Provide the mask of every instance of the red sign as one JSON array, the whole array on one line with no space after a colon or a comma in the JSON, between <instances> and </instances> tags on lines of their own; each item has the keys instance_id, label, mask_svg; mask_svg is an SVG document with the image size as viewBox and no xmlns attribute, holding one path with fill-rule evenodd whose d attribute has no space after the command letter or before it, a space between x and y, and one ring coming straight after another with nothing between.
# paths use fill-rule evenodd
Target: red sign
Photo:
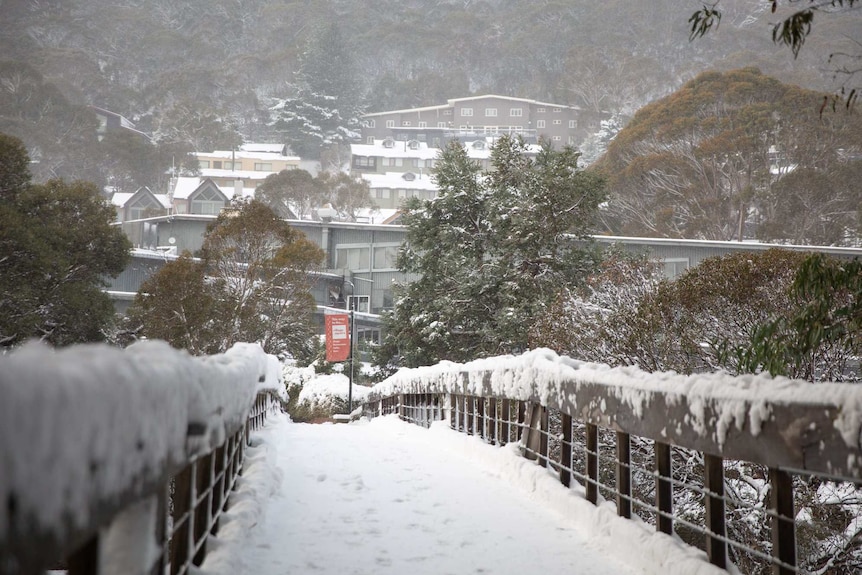
<instances>
[{"instance_id":1,"label":"red sign","mask_svg":"<svg viewBox=\"0 0 862 575\"><path fill-rule=\"evenodd\" d=\"M330 362L341 362L347 360L350 354L349 316L346 314L333 314L325 316L326 361Z\"/></svg>"}]
</instances>

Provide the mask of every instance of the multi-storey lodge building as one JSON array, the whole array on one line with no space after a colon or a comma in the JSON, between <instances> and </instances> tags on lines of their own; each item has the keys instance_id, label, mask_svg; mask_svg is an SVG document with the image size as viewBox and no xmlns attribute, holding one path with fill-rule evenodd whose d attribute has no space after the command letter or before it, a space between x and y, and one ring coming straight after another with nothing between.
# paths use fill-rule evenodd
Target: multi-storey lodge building
<instances>
[{"instance_id":1,"label":"multi-storey lodge building","mask_svg":"<svg viewBox=\"0 0 862 575\"><path fill-rule=\"evenodd\" d=\"M363 118L362 141L368 144L390 137L402 142L414 140L426 143L432 148L442 148L448 140L457 138L462 141L473 141L485 138L494 138L506 134L519 134L528 142L535 143L541 138L549 139L556 148L565 145L578 145L600 119L576 107L521 98L494 95L449 99L446 104L408 109L366 114Z\"/></svg>"}]
</instances>

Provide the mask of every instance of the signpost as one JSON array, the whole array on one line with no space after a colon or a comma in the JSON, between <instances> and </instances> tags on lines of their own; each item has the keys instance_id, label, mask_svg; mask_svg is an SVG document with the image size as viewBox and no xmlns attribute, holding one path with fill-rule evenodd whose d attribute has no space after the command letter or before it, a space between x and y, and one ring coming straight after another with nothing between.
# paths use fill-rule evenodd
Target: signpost
<instances>
[{"instance_id":1,"label":"signpost","mask_svg":"<svg viewBox=\"0 0 862 575\"><path fill-rule=\"evenodd\" d=\"M326 361L334 363L346 361L350 355L351 345L351 340L349 331L350 325L350 317L346 314L331 314L325 316Z\"/></svg>"},{"instance_id":2,"label":"signpost","mask_svg":"<svg viewBox=\"0 0 862 575\"><path fill-rule=\"evenodd\" d=\"M355 326L354 313L351 309L350 314L328 314L324 316L325 322L326 360L333 363L346 361L350 359L349 387L348 396L348 415L352 410L352 396L353 366L354 360L353 346Z\"/></svg>"}]
</instances>

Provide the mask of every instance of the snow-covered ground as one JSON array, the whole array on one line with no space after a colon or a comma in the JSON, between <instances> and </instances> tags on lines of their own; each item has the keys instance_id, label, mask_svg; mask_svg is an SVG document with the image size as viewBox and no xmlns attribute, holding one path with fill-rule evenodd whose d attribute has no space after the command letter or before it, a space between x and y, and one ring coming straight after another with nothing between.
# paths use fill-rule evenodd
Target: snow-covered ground
<instances>
[{"instance_id":1,"label":"snow-covered ground","mask_svg":"<svg viewBox=\"0 0 862 575\"><path fill-rule=\"evenodd\" d=\"M659 573L663 575L725 573L707 564L704 554L642 524L618 518L611 503L595 507L584 500L582 488L566 489L546 470L518 456L514 444L501 449L457 433L440 422L428 430L404 423L392 416L349 424L299 425L279 415L255 436L238 492L201 571L201 575L318 573L347 574L577 573L602 574Z\"/></svg>"}]
</instances>

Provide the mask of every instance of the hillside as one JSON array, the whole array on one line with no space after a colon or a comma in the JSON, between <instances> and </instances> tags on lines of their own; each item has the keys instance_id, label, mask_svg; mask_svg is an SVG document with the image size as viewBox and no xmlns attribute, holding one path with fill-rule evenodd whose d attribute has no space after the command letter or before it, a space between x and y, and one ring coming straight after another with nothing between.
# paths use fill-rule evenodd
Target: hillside
<instances>
[{"instance_id":1,"label":"hillside","mask_svg":"<svg viewBox=\"0 0 862 575\"><path fill-rule=\"evenodd\" d=\"M784 82L827 91L834 89L827 56L858 35L862 14L817 19L815 34L795 61L787 49L771 44L767 1L722 0L724 15L720 28L697 42L688 42L688 16L702 3L685 0L574 2L562 0L377 0L371 3L349 0L275 3L263 0L39 0L1 0L0 49L6 62L0 69L0 85L8 95L27 77L33 90L54 94L52 114L21 112L34 98L7 99L0 107L0 129L23 137L30 147L59 113L67 124L77 105L96 105L122 114L160 142L185 142L195 146L231 141L236 131L247 139L278 139L267 126L272 99L296 95L294 80L302 53L325 26L336 23L350 52L362 109L373 111L439 103L449 98L489 92L556 101L630 116L640 107L671 92L704 70L754 66ZM53 173L64 176L76 161L52 167ZM60 136L42 138L55 143Z\"/></svg>"}]
</instances>

